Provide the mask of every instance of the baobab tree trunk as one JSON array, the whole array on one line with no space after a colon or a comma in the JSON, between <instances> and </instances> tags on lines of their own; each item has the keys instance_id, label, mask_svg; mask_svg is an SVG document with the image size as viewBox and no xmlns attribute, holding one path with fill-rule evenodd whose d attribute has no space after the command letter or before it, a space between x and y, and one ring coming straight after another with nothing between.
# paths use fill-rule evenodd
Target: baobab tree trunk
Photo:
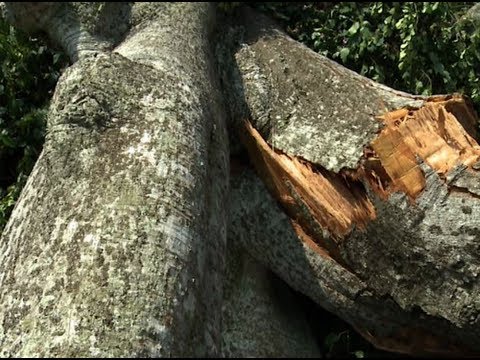
<instances>
[{"instance_id":1,"label":"baobab tree trunk","mask_svg":"<svg viewBox=\"0 0 480 360\"><path fill-rule=\"evenodd\" d=\"M480 149L475 140L475 116L461 96L419 97L397 92L353 73L294 42L264 18L247 9L238 11L236 23L219 15L209 3L7 3L6 10L14 24L30 31L42 30L65 49L74 63L61 77L51 105L45 147L0 239L0 350L2 356L171 356L264 355L319 354L299 310L279 305L270 289L268 268L294 288L345 319L377 346L397 351L426 354L462 354L479 352L478 245L479 195L476 170ZM240 156L246 147L257 174L247 165L233 172L228 160ZM270 326L282 328L277 334Z\"/></svg>"},{"instance_id":2,"label":"baobab tree trunk","mask_svg":"<svg viewBox=\"0 0 480 360\"><path fill-rule=\"evenodd\" d=\"M303 309L299 306L295 295L290 288L267 268L252 257L243 248L241 239L235 237L239 231L229 231L227 258L227 275L225 281L222 330L223 336L223 357L273 357L290 358L321 357L316 338L307 324L307 320ZM238 222L228 224L234 226L242 226Z\"/></svg>"}]
</instances>

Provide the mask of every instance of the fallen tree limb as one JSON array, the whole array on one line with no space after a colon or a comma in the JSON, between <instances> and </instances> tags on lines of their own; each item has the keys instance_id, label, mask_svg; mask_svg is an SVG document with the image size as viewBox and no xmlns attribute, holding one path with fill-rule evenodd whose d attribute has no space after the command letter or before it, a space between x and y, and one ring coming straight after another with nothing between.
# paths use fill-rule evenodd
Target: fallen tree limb
<instances>
[{"instance_id":1,"label":"fallen tree limb","mask_svg":"<svg viewBox=\"0 0 480 360\"><path fill-rule=\"evenodd\" d=\"M264 235L243 236L245 247L291 285L354 325L371 342L384 349L414 354L469 354L479 352L480 301L478 297L480 205L478 191L480 148L475 139L476 115L467 101L459 95L417 96L395 91L358 75L294 42L264 18L258 16L248 27L239 26L245 36L231 60L235 62L238 71L230 74L229 91L235 94L231 99L244 99L244 103L231 103L233 119L258 173L289 218L295 233L288 248L285 244L286 238L266 229L267 218L252 231L256 235L261 229ZM247 10L243 16L251 20L254 15ZM292 279L292 268L297 268L298 274Z\"/></svg>"}]
</instances>

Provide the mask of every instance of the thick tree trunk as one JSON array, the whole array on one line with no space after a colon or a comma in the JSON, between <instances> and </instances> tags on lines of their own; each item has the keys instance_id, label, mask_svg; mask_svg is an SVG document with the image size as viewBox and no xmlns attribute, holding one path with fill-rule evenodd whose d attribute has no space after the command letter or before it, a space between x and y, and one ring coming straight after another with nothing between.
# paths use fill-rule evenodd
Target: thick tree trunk
<instances>
[{"instance_id":1,"label":"thick tree trunk","mask_svg":"<svg viewBox=\"0 0 480 360\"><path fill-rule=\"evenodd\" d=\"M45 147L0 239L0 356L115 356L318 355L318 350L293 299L286 305L276 297L293 298L288 290L273 291L269 269L290 285L355 326L369 340L381 348L419 354L464 354L480 352L478 281L480 271L478 162L480 149L475 140L475 115L460 96L420 97L398 92L359 76L291 40L266 19L246 9L236 15L237 24L223 23L215 37L216 12L214 6L206 3L96 3L9 3L6 10L14 23L30 31L42 30L65 49L74 63L60 79L50 111ZM227 126L234 160L247 148L258 175L247 166L235 172L229 171ZM227 198L231 173L231 197Z\"/></svg>"},{"instance_id":2,"label":"thick tree trunk","mask_svg":"<svg viewBox=\"0 0 480 360\"><path fill-rule=\"evenodd\" d=\"M237 226L243 229L243 224L237 220L229 223L230 227L227 256L227 273L223 309L223 353L224 357L268 357L295 358L313 357L317 358L321 356L317 343L316 337L308 327L304 310L299 306L296 297L284 282L275 277L268 269L245 252L241 246L244 242L235 237L242 229L232 230Z\"/></svg>"},{"instance_id":3,"label":"thick tree trunk","mask_svg":"<svg viewBox=\"0 0 480 360\"><path fill-rule=\"evenodd\" d=\"M33 22L55 32L55 38L68 50L73 60L80 58L62 77L57 87L48 119L48 133L43 151L3 234L0 244L0 346L3 356L126 356L215 355L220 353L220 327L226 232L225 201L228 183L228 151L222 104L212 69L211 44L214 9L210 4L139 4L130 9L133 26L127 38L110 54L97 35L90 33L84 19L97 4L39 4L12 4L44 18Z\"/></svg>"},{"instance_id":4,"label":"thick tree trunk","mask_svg":"<svg viewBox=\"0 0 480 360\"><path fill-rule=\"evenodd\" d=\"M228 186L228 152L223 110L212 65L211 36L215 18L214 8L207 4L103 4L8 3L11 20L27 30L43 30L66 50L74 64L60 79L50 111L47 138L42 153L2 236L0 246L0 350L2 356L182 356L245 355L282 356L299 354L318 357L319 351L300 310L274 298L269 272L238 249L239 259L231 259L225 268L226 216L226 190ZM223 306L224 271L228 274L239 273L243 281L230 283ZM130 27L126 40L121 38ZM279 292L290 296L287 289Z\"/></svg>"},{"instance_id":5,"label":"thick tree trunk","mask_svg":"<svg viewBox=\"0 0 480 360\"><path fill-rule=\"evenodd\" d=\"M224 76L233 119L257 172L288 216L279 215L255 178L249 174L234 187L237 219L244 225L235 227L245 249L294 287L354 325L365 337L381 348L417 354L465 354L480 351L478 346L480 314L478 275L480 271L480 258L478 254L480 204L478 191L480 148L475 139L476 114L461 96L419 97L395 91L360 76L292 41L266 19L246 10L240 19L248 19L248 25L239 24L226 38L244 35L232 58L228 52L220 52L225 63L232 62L232 72Z\"/></svg>"}]
</instances>

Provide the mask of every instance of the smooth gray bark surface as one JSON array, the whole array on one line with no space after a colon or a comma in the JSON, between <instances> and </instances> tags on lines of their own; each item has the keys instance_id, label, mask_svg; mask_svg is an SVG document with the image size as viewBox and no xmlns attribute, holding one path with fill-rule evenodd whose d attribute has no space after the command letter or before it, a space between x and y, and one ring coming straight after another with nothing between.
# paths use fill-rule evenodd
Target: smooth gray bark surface
<instances>
[{"instance_id":1,"label":"smooth gray bark surface","mask_svg":"<svg viewBox=\"0 0 480 360\"><path fill-rule=\"evenodd\" d=\"M267 268L244 251L242 239L234 238L242 229L235 230L236 225L244 229L244 224L238 218L229 223L229 236L227 256L227 276L225 290L224 303L222 308L223 318L223 356L228 357L298 358L311 357L317 358L321 357L316 338L307 324L305 313L296 296L284 282L278 278Z\"/></svg>"}]
</instances>

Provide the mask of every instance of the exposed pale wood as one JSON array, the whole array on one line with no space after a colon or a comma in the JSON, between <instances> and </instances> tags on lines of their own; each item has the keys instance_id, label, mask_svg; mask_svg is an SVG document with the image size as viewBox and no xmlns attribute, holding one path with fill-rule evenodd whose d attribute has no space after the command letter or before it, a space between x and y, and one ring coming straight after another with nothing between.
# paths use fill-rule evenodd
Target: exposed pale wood
<instances>
[{"instance_id":1,"label":"exposed pale wood","mask_svg":"<svg viewBox=\"0 0 480 360\"><path fill-rule=\"evenodd\" d=\"M327 237L315 236L317 242L340 262L340 258L334 240L340 239L351 231L353 227L364 228L367 222L375 218L375 211L361 184L328 171L313 167L309 162L274 151L247 120L242 137L253 161L270 188L282 204L291 218L301 224L305 233L316 234L316 225L333 236L334 241L327 241Z\"/></svg>"},{"instance_id":2,"label":"exposed pale wood","mask_svg":"<svg viewBox=\"0 0 480 360\"><path fill-rule=\"evenodd\" d=\"M124 41L110 54L121 34L104 43L87 29L103 27L94 19L89 26L75 26L87 19L75 10L70 17L56 15L47 27L38 12L31 12L29 24L48 31L80 63L64 75L52 104L46 145L0 243L0 356L126 356L216 355L220 354L222 292L226 230L250 253L294 287L354 325L377 346L405 353L464 354L466 348L480 353L480 285L477 278L480 273L480 176L476 164L473 114L460 97L424 97L394 91L350 71L294 42L269 22L249 11L237 18L243 27L232 36L237 50L211 38L216 16L209 4L124 4L124 23L117 22L112 28L134 26ZM260 173L288 214L282 213L254 175L242 182L244 190L229 204L234 226L226 227L227 153L224 104L233 122L249 118L261 137L251 129L247 140ZM220 44L228 55L213 68L212 43ZM225 98L218 97L216 76L224 76ZM108 6L96 5L93 14L113 16ZM468 136L454 123L458 119ZM388 112L380 122L374 118Z\"/></svg>"},{"instance_id":3,"label":"exposed pale wood","mask_svg":"<svg viewBox=\"0 0 480 360\"><path fill-rule=\"evenodd\" d=\"M328 258L333 260L329 253L323 247L319 246L315 240L304 231L301 225L300 225L295 221L291 220L291 225L299 239L300 240L308 247L316 253L322 257Z\"/></svg>"},{"instance_id":4,"label":"exposed pale wood","mask_svg":"<svg viewBox=\"0 0 480 360\"><path fill-rule=\"evenodd\" d=\"M286 211L291 220L292 227L301 242L318 256L333 260L352 275L356 272L342 256L339 246L353 231L364 232L370 222L374 222L378 216L371 196L375 194L386 203L394 192L404 193L410 200L411 206L428 185L422 162L432 170L451 192L462 192L471 196L476 196L471 184L476 175L475 170L479 161L480 148L475 140L464 129L454 114L468 114L468 105L459 97L427 102L420 109L400 109L377 117L385 126L375 139L364 150L364 156L357 169L345 169L338 174L326 170L303 159L285 154L267 144L257 130L246 120L242 139L258 172L272 193ZM368 328L356 323L357 330L378 348L410 354L470 355L470 351L449 340L446 336L433 333L427 328L416 325L400 324L388 335L378 332L372 333ZM459 176L455 175L462 167L467 169ZM386 316L382 321L393 321Z\"/></svg>"},{"instance_id":5,"label":"exposed pale wood","mask_svg":"<svg viewBox=\"0 0 480 360\"><path fill-rule=\"evenodd\" d=\"M459 342L449 339L442 328L447 325L445 321L425 314L414 314L394 303L389 296L376 294L362 279L330 257L296 224L292 227L291 221L279 207L260 179L254 175L253 170L245 167L241 174L235 178L232 184L231 228L236 239L251 254L270 267L295 289L304 293L322 306L348 320L360 334L379 348L413 355L441 355L446 356L475 354ZM462 329L449 328L461 337Z\"/></svg>"},{"instance_id":6,"label":"exposed pale wood","mask_svg":"<svg viewBox=\"0 0 480 360\"><path fill-rule=\"evenodd\" d=\"M420 109L414 110L401 109L390 112L378 118L384 122L385 127L378 136L370 145L372 151L366 158L369 170L366 174L376 179L381 178L381 194L401 191L407 194L412 200L419 195L425 186L425 178L418 161L423 161L443 178L451 170L460 165L465 165L470 167L480 159L480 147L474 138L467 133L454 114L468 114L468 107L459 95L450 99L427 102ZM384 171L377 173L369 162L380 163Z\"/></svg>"},{"instance_id":7,"label":"exposed pale wood","mask_svg":"<svg viewBox=\"0 0 480 360\"><path fill-rule=\"evenodd\" d=\"M305 234L313 235L317 243L333 254L337 253L335 244L317 235L312 222L316 223L335 240L340 240L352 231L353 227L365 229L366 224L376 218L375 209L362 183L366 183L385 201L391 193L400 191L408 195L412 201L420 194L426 185L425 176L420 166L422 160L444 178L449 171L460 165L471 166L480 160L480 147L472 136L467 133L453 114L453 110L458 109L457 113L468 113L461 108L469 108L459 96L448 98L434 98L419 109L398 109L377 117L385 125L378 137L365 147L364 156L358 169L347 169L338 174L324 169L298 157L288 155L277 149L271 148L249 121L245 121L245 131L241 132L242 138L256 167L270 188L296 224L295 229L302 227Z\"/></svg>"}]
</instances>

